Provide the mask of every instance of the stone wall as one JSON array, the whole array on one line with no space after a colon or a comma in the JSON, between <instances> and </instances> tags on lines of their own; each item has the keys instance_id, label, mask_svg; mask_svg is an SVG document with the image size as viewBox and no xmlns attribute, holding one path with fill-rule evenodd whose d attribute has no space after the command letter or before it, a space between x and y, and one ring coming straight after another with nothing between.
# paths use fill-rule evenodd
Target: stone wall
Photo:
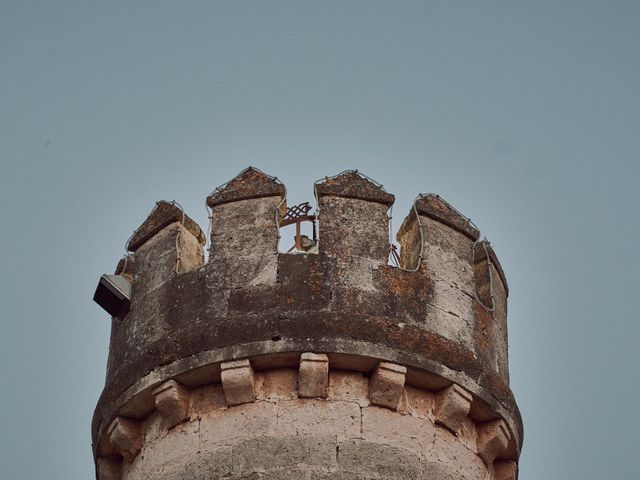
<instances>
[{"instance_id":1,"label":"stone wall","mask_svg":"<svg viewBox=\"0 0 640 480\"><path fill-rule=\"evenodd\" d=\"M105 388L94 413L93 440L99 478L434 478L513 478L523 436L521 419L508 384L506 308L508 289L498 258L473 224L437 195L420 196L398 232L401 268L389 266L388 210L395 198L358 172L348 172L315 184L319 207L319 254L279 254L277 216L284 206L284 185L251 167L210 195L206 201L212 212L211 250L208 262L204 264L204 235L198 226L175 205L161 202L129 241L129 256L116 270L133 283L131 307L125 318L114 318ZM308 372L326 366L326 386L305 382Z\"/></svg>"}]
</instances>

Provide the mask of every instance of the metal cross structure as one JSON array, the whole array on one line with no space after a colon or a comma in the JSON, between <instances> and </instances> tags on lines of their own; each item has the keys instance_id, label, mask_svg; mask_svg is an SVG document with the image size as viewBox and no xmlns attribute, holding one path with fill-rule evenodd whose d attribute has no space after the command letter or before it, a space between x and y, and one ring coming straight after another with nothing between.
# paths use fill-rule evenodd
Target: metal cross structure
<instances>
[{"instance_id":1,"label":"metal cross structure","mask_svg":"<svg viewBox=\"0 0 640 480\"><path fill-rule=\"evenodd\" d=\"M304 221L308 221L312 222L313 228L313 242L317 243L316 232L316 228L315 224L316 216L315 214L308 214L312 209L308 202L304 202L287 208L285 215L280 217L279 222L279 226L281 227L293 224L296 224L295 245L296 250L304 250L302 243L301 229L300 224Z\"/></svg>"}]
</instances>

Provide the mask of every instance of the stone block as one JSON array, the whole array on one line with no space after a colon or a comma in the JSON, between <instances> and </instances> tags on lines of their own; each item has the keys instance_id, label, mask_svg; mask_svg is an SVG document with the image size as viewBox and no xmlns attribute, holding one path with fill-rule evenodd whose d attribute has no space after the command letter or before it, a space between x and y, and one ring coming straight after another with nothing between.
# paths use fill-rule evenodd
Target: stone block
<instances>
[{"instance_id":1,"label":"stone block","mask_svg":"<svg viewBox=\"0 0 640 480\"><path fill-rule=\"evenodd\" d=\"M199 435L201 443L209 448L216 448L222 445L229 445L260 436L275 430L279 404L270 402L251 402L235 408L227 408L213 411L202 416L199 423Z\"/></svg>"},{"instance_id":2,"label":"stone block","mask_svg":"<svg viewBox=\"0 0 640 480\"><path fill-rule=\"evenodd\" d=\"M357 403L360 407L370 405L368 380L361 372L341 371L332 370L329 375L329 400L337 400Z\"/></svg>"},{"instance_id":3,"label":"stone block","mask_svg":"<svg viewBox=\"0 0 640 480\"><path fill-rule=\"evenodd\" d=\"M406 367L388 362L380 362L374 372L369 383L369 398L372 404L396 410L397 409L403 392L406 372Z\"/></svg>"},{"instance_id":4,"label":"stone block","mask_svg":"<svg viewBox=\"0 0 640 480\"><path fill-rule=\"evenodd\" d=\"M122 476L122 459L119 457L113 457L99 457L97 460L97 480L120 480Z\"/></svg>"},{"instance_id":5,"label":"stone block","mask_svg":"<svg viewBox=\"0 0 640 480\"><path fill-rule=\"evenodd\" d=\"M500 461L494 463L494 476L495 480L516 480L517 476L517 465L515 461Z\"/></svg>"},{"instance_id":6,"label":"stone block","mask_svg":"<svg viewBox=\"0 0 640 480\"><path fill-rule=\"evenodd\" d=\"M472 395L463 388L456 384L452 384L437 394L435 399L434 414L437 423L443 426L455 434L460 428L464 420L467 416L470 410L472 401Z\"/></svg>"},{"instance_id":7,"label":"stone block","mask_svg":"<svg viewBox=\"0 0 640 480\"><path fill-rule=\"evenodd\" d=\"M221 378L227 405L230 406L253 402L255 399L255 385L254 372L248 359L224 362L221 364Z\"/></svg>"},{"instance_id":8,"label":"stone block","mask_svg":"<svg viewBox=\"0 0 640 480\"><path fill-rule=\"evenodd\" d=\"M298 378L298 387L299 395L304 398L326 398L328 395L329 379L329 364L327 354L317 354L308 352L302 354L300 362Z\"/></svg>"},{"instance_id":9,"label":"stone block","mask_svg":"<svg viewBox=\"0 0 640 480\"><path fill-rule=\"evenodd\" d=\"M416 479L420 477L421 465L420 456L407 450L390 445L373 443L361 440L349 440L338 444L338 466L340 470L351 472L358 472L356 478L370 479L375 478L402 480Z\"/></svg>"},{"instance_id":10,"label":"stone block","mask_svg":"<svg viewBox=\"0 0 640 480\"><path fill-rule=\"evenodd\" d=\"M191 391L191 401L190 414L191 418L198 418L208 413L226 408L226 401L221 383L217 384L211 384L196 388Z\"/></svg>"},{"instance_id":11,"label":"stone block","mask_svg":"<svg viewBox=\"0 0 640 480\"><path fill-rule=\"evenodd\" d=\"M294 401L280 402L277 406L277 417L275 423L270 430L275 435L333 435L340 441L352 438L361 438L361 407L355 403L340 401L328 401L313 399L300 399Z\"/></svg>"},{"instance_id":12,"label":"stone block","mask_svg":"<svg viewBox=\"0 0 640 480\"><path fill-rule=\"evenodd\" d=\"M297 385L298 379L298 371L293 368L279 368L255 373L255 384L256 400L262 400L275 402L286 400L290 400L298 398L298 389Z\"/></svg>"},{"instance_id":13,"label":"stone block","mask_svg":"<svg viewBox=\"0 0 640 480\"><path fill-rule=\"evenodd\" d=\"M509 433L504 420L496 420L478 426L477 441L478 453L484 461L486 465L491 465L496 458L506 450L509 440Z\"/></svg>"},{"instance_id":14,"label":"stone block","mask_svg":"<svg viewBox=\"0 0 640 480\"><path fill-rule=\"evenodd\" d=\"M432 446L424 451L425 460L425 464L438 464L443 466L446 472L450 475L452 479L487 480L490 478L487 467L483 461L476 453L465 446L456 435L452 434L448 429L435 425L435 438ZM427 476L423 478L435 478L439 479L442 478L438 476L432 477Z\"/></svg>"},{"instance_id":15,"label":"stone block","mask_svg":"<svg viewBox=\"0 0 640 480\"><path fill-rule=\"evenodd\" d=\"M139 421L134 420L123 417L116 417L109 426L107 434L112 445L122 456L126 461L131 462L136 457L142 446L142 435L140 423Z\"/></svg>"},{"instance_id":16,"label":"stone block","mask_svg":"<svg viewBox=\"0 0 640 480\"><path fill-rule=\"evenodd\" d=\"M399 448L419 454L428 450L434 444L435 428L430 420L402 414L388 409L371 406L362 409L362 438L366 441L381 444L389 444Z\"/></svg>"},{"instance_id":17,"label":"stone block","mask_svg":"<svg viewBox=\"0 0 640 480\"><path fill-rule=\"evenodd\" d=\"M406 384L404 390L398 410L400 412L412 416L430 420L433 421L433 413L434 395L430 392Z\"/></svg>"},{"instance_id":18,"label":"stone block","mask_svg":"<svg viewBox=\"0 0 640 480\"><path fill-rule=\"evenodd\" d=\"M234 470L237 475L258 471L267 471L282 468L289 468L295 466L305 466L311 468L324 468L336 465L336 440L334 435L295 435L293 436L263 436L247 440L233 446Z\"/></svg>"},{"instance_id":19,"label":"stone block","mask_svg":"<svg viewBox=\"0 0 640 480\"><path fill-rule=\"evenodd\" d=\"M169 429L176 425L185 421L189 418L189 414L190 392L183 386L174 380L169 380L153 390L153 394L155 399L155 406L164 419Z\"/></svg>"}]
</instances>

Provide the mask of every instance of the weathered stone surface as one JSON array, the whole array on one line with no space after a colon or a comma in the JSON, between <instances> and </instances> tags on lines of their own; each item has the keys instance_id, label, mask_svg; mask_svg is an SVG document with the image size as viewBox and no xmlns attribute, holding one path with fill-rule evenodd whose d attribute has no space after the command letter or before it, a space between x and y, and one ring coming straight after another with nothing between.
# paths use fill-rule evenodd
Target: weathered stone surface
<instances>
[{"instance_id":1,"label":"weathered stone surface","mask_svg":"<svg viewBox=\"0 0 640 480\"><path fill-rule=\"evenodd\" d=\"M226 401L221 383L216 384L210 384L194 389L191 393L191 401L190 412L192 418L198 418L207 413L209 413L226 407Z\"/></svg>"},{"instance_id":2,"label":"weathered stone surface","mask_svg":"<svg viewBox=\"0 0 640 480\"><path fill-rule=\"evenodd\" d=\"M253 167L248 167L226 184L215 191L207 197L207 206L212 207L225 203L236 202L242 200L273 196L284 197L285 191L285 186L272 177L266 174Z\"/></svg>"},{"instance_id":3,"label":"weathered stone surface","mask_svg":"<svg viewBox=\"0 0 640 480\"><path fill-rule=\"evenodd\" d=\"M471 240L476 241L479 237L479 232L471 222L443 199L437 195L433 194L420 196L416 202L416 208L419 214L431 218L448 226L468 236Z\"/></svg>"},{"instance_id":4,"label":"weathered stone surface","mask_svg":"<svg viewBox=\"0 0 640 480\"><path fill-rule=\"evenodd\" d=\"M316 192L319 197L328 196L332 196L364 200L380 203L384 205L389 206L393 204L395 199L393 195L388 193L381 187L361 175L356 171L350 170L331 178L327 178L316 185Z\"/></svg>"},{"instance_id":5,"label":"weathered stone surface","mask_svg":"<svg viewBox=\"0 0 640 480\"><path fill-rule=\"evenodd\" d=\"M434 441L435 425L429 420L406 415L384 408L370 406L362 409L362 438L367 441L382 444L389 444L422 455L431 447Z\"/></svg>"},{"instance_id":6,"label":"weathered stone surface","mask_svg":"<svg viewBox=\"0 0 640 480\"><path fill-rule=\"evenodd\" d=\"M329 378L329 361L326 354L318 354L307 352L302 354L300 362L298 381L298 390L301 397L310 398L326 398L328 394Z\"/></svg>"},{"instance_id":7,"label":"weathered stone surface","mask_svg":"<svg viewBox=\"0 0 640 480\"><path fill-rule=\"evenodd\" d=\"M401 266L418 271L403 271L386 264L389 251L387 210L394 197L354 172L318 183L320 254L279 254L276 216L283 205L284 186L272 177L250 168L208 197L212 212L212 247L208 265L203 265L200 231L176 218L172 208L150 219L139 232L134 254L119 267L133 284L132 303L126 318L113 322L106 385L94 415L93 434L96 456L113 456L128 449L111 445L109 424L119 415L143 418L144 453L125 466L124 478L279 478L289 470L304 478L373 478L487 479L488 469L477 452L488 462L503 441L472 423L502 418L509 444L497 460L517 458L522 439L522 421L508 384L506 280L493 250L484 255L472 246L478 230L439 197L422 197L399 231ZM290 462L305 456L302 443L298 452L295 436L320 439L322 452L332 442L335 462L329 466L267 464L254 472L234 470L233 456L238 444L270 436L282 448L291 448ZM432 392L452 383L473 394L469 417ZM174 377L192 391L188 407L179 395L153 396L152 391ZM303 352L317 352L339 361L339 369L326 372L325 362L310 362ZM496 308L489 313L474 298L486 299L490 271ZM380 362L400 366L404 371L371 369ZM392 470L389 458L395 456L403 466ZM183 457L170 449L180 442ZM433 434L433 444L425 450L426 438ZM380 443L385 435L393 440L389 446ZM236 365L235 358L252 359ZM459 471L448 464L463 464ZM216 461L216 471L206 465Z\"/></svg>"},{"instance_id":8,"label":"weathered stone surface","mask_svg":"<svg viewBox=\"0 0 640 480\"><path fill-rule=\"evenodd\" d=\"M487 465L491 465L495 459L505 451L508 445L509 439L509 433L503 420L497 420L483 425L479 426L477 430L477 444L478 452Z\"/></svg>"},{"instance_id":9,"label":"weathered stone surface","mask_svg":"<svg viewBox=\"0 0 640 480\"><path fill-rule=\"evenodd\" d=\"M109 440L116 450L129 462L133 460L140 450L142 445L142 434L139 422L134 420L121 417L116 417L112 422L108 431Z\"/></svg>"},{"instance_id":10,"label":"weathered stone surface","mask_svg":"<svg viewBox=\"0 0 640 480\"><path fill-rule=\"evenodd\" d=\"M331 435L317 435L298 435L294 437L279 437L275 436L259 437L245 441L233 447L234 465L234 471L239 474L253 472L257 470L268 470L290 466L305 465L312 467L327 467L336 463L336 444L335 437Z\"/></svg>"},{"instance_id":11,"label":"weathered stone surface","mask_svg":"<svg viewBox=\"0 0 640 480\"><path fill-rule=\"evenodd\" d=\"M369 383L369 398L372 404L396 410L400 402L400 399L403 392L406 372L406 367L386 362L380 362L373 374Z\"/></svg>"},{"instance_id":12,"label":"weathered stone surface","mask_svg":"<svg viewBox=\"0 0 640 480\"><path fill-rule=\"evenodd\" d=\"M434 404L434 397L433 393L405 384L405 386L398 410L403 413L419 418L428 419L433 422L434 418L432 411Z\"/></svg>"},{"instance_id":13,"label":"weathered stone surface","mask_svg":"<svg viewBox=\"0 0 640 480\"><path fill-rule=\"evenodd\" d=\"M122 472L122 457L99 457L97 460L97 476L98 480L121 480Z\"/></svg>"},{"instance_id":14,"label":"weathered stone surface","mask_svg":"<svg viewBox=\"0 0 640 480\"><path fill-rule=\"evenodd\" d=\"M190 395L188 390L183 386L174 380L169 380L153 390L152 394L155 396L155 406L157 411L163 416L168 427L172 427L186 420L189 416Z\"/></svg>"},{"instance_id":15,"label":"weathered stone surface","mask_svg":"<svg viewBox=\"0 0 640 480\"><path fill-rule=\"evenodd\" d=\"M360 438L361 434L362 413L360 408L356 403L340 401L306 400L301 399L293 402L279 402L277 409L277 420L271 431L275 434L291 435L306 434L310 435L317 434L332 436L340 441L353 438Z\"/></svg>"},{"instance_id":16,"label":"weathered stone surface","mask_svg":"<svg viewBox=\"0 0 640 480\"><path fill-rule=\"evenodd\" d=\"M494 463L494 474L495 480L517 480L517 465L515 461L501 461Z\"/></svg>"},{"instance_id":17,"label":"weathered stone surface","mask_svg":"<svg viewBox=\"0 0 640 480\"><path fill-rule=\"evenodd\" d=\"M319 250L321 254L339 258L349 261L356 257L371 259L386 264L389 254L389 246L387 206L366 200L333 196L324 196L319 199L320 211L320 219L322 231L319 242Z\"/></svg>"},{"instance_id":18,"label":"weathered stone surface","mask_svg":"<svg viewBox=\"0 0 640 480\"><path fill-rule=\"evenodd\" d=\"M383 477L407 480L418 478L421 471L420 456L400 448L387 444L373 443L361 440L349 440L338 444L338 466L343 470L359 472L364 475L376 474Z\"/></svg>"},{"instance_id":19,"label":"weathered stone surface","mask_svg":"<svg viewBox=\"0 0 640 480\"><path fill-rule=\"evenodd\" d=\"M447 430L436 426L435 439L432 447L425 452L426 462L433 464L438 464L442 466L442 470L456 479L475 480L490 480L490 474L482 459L460 442L457 437Z\"/></svg>"},{"instance_id":20,"label":"weathered stone surface","mask_svg":"<svg viewBox=\"0 0 640 480\"><path fill-rule=\"evenodd\" d=\"M455 383L448 387L436 395L434 413L437 422L455 434L459 430L470 411L472 400L472 395L463 388Z\"/></svg>"},{"instance_id":21,"label":"weathered stone surface","mask_svg":"<svg viewBox=\"0 0 640 480\"><path fill-rule=\"evenodd\" d=\"M331 371L329 375L329 398L332 400L340 400L350 402L354 402L361 406L366 406L370 404L369 395L369 384L368 380L362 373L345 371Z\"/></svg>"},{"instance_id":22,"label":"weathered stone surface","mask_svg":"<svg viewBox=\"0 0 640 480\"><path fill-rule=\"evenodd\" d=\"M232 406L255 401L255 386L254 373L249 360L236 360L238 361L223 362L221 366L221 378L227 405Z\"/></svg>"},{"instance_id":23,"label":"weathered stone surface","mask_svg":"<svg viewBox=\"0 0 640 480\"><path fill-rule=\"evenodd\" d=\"M139 247L154 236L165 227L173 223L179 223L198 240L200 245L204 245L206 240L205 236L198 224L185 213L174 203L163 201L159 201L148 217L143 223L134 233L127 243L126 247L128 251L133 252L137 251Z\"/></svg>"},{"instance_id":24,"label":"weathered stone surface","mask_svg":"<svg viewBox=\"0 0 640 480\"><path fill-rule=\"evenodd\" d=\"M348 400L290 398L282 393L292 388L289 369L276 369L260 372L266 392L281 392L276 395L266 395L270 399L226 408L221 404L219 388L215 385L193 389L192 411L198 410L198 415L170 429L156 419L161 415L155 415L143 426L146 432L141 451L126 467L123 480L168 480L208 478L241 478L256 473L266 478L355 479L418 479L441 480L462 478L476 480L489 480L489 472L482 459L451 433L435 425L427 410L434 400L410 388L405 403L423 416L410 415L375 406L361 407L355 400L359 394ZM355 375L343 375L339 371L340 384L336 390L343 396L345 385L359 385ZM212 401L203 401L208 396L214 397Z\"/></svg>"},{"instance_id":25,"label":"weathered stone surface","mask_svg":"<svg viewBox=\"0 0 640 480\"><path fill-rule=\"evenodd\" d=\"M477 264L487 260L487 253L491 262L496 269L499 278L503 285L506 294L508 297L509 290L505 274L503 270L500 262L491 244L486 239L481 242L478 242L474 247L474 262Z\"/></svg>"},{"instance_id":26,"label":"weathered stone surface","mask_svg":"<svg viewBox=\"0 0 640 480\"><path fill-rule=\"evenodd\" d=\"M281 369L272 369L266 372L257 372L255 375L255 382L256 400L272 401L296 399L298 396L297 382L298 378L298 372L292 368L283 368Z\"/></svg>"},{"instance_id":27,"label":"weathered stone surface","mask_svg":"<svg viewBox=\"0 0 640 480\"><path fill-rule=\"evenodd\" d=\"M363 344L382 359L401 362L405 365L446 375L446 369L464 373L466 379L449 377L458 382L462 381L477 394L515 420L519 418L511 392L494 369L457 340L443 337L442 332L422 320L428 313L429 283L413 281L415 275L389 268L384 275L372 277L380 283L365 305L363 293L347 295L349 287L335 283L336 292L340 287L346 294L334 295L333 299L344 298L339 311L322 311L330 307L333 261L320 255L280 256L278 262L283 267L273 269L280 278L270 288L246 287L225 291L220 289L224 283L216 270L194 271L174 277L167 283L134 301L125 321L114 325L107 383L102 401L96 412L97 423L105 416L107 422L117 407L112 403L125 389L159 365L167 365L174 361L200 352L227 348L225 346L265 344L262 352L305 351L339 352L361 354ZM295 256L295 267L283 268ZM359 348L349 351L351 341ZM444 369L433 370L432 365L441 365ZM146 351L145 356L135 355L137 351ZM386 348L393 355L383 356ZM519 419L512 427L519 430ZM358 311L376 312L364 315Z\"/></svg>"}]
</instances>

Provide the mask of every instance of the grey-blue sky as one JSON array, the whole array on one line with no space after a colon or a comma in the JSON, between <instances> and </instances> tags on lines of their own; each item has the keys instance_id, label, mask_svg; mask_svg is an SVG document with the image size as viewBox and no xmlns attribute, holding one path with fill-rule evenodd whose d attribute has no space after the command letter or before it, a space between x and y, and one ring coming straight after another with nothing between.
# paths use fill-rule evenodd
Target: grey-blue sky
<instances>
[{"instance_id":1,"label":"grey-blue sky","mask_svg":"<svg viewBox=\"0 0 640 480\"><path fill-rule=\"evenodd\" d=\"M3 308L0 327L0 478L86 479L92 476L89 427L92 410L103 383L110 321L90 300L99 274L112 270L127 238L159 198L175 199L205 227L204 196L250 163L283 179L292 202L311 200L314 179L356 167L381 181L396 197L396 228L418 192L438 192L475 221L494 244L510 280L510 343L512 383L526 423L520 479L637 479L635 451L640 443L638 368L640 361L637 291L640 193L640 5L636 2L134 2L9 2L0 0L0 198L2 202L0 302Z\"/></svg>"}]
</instances>

